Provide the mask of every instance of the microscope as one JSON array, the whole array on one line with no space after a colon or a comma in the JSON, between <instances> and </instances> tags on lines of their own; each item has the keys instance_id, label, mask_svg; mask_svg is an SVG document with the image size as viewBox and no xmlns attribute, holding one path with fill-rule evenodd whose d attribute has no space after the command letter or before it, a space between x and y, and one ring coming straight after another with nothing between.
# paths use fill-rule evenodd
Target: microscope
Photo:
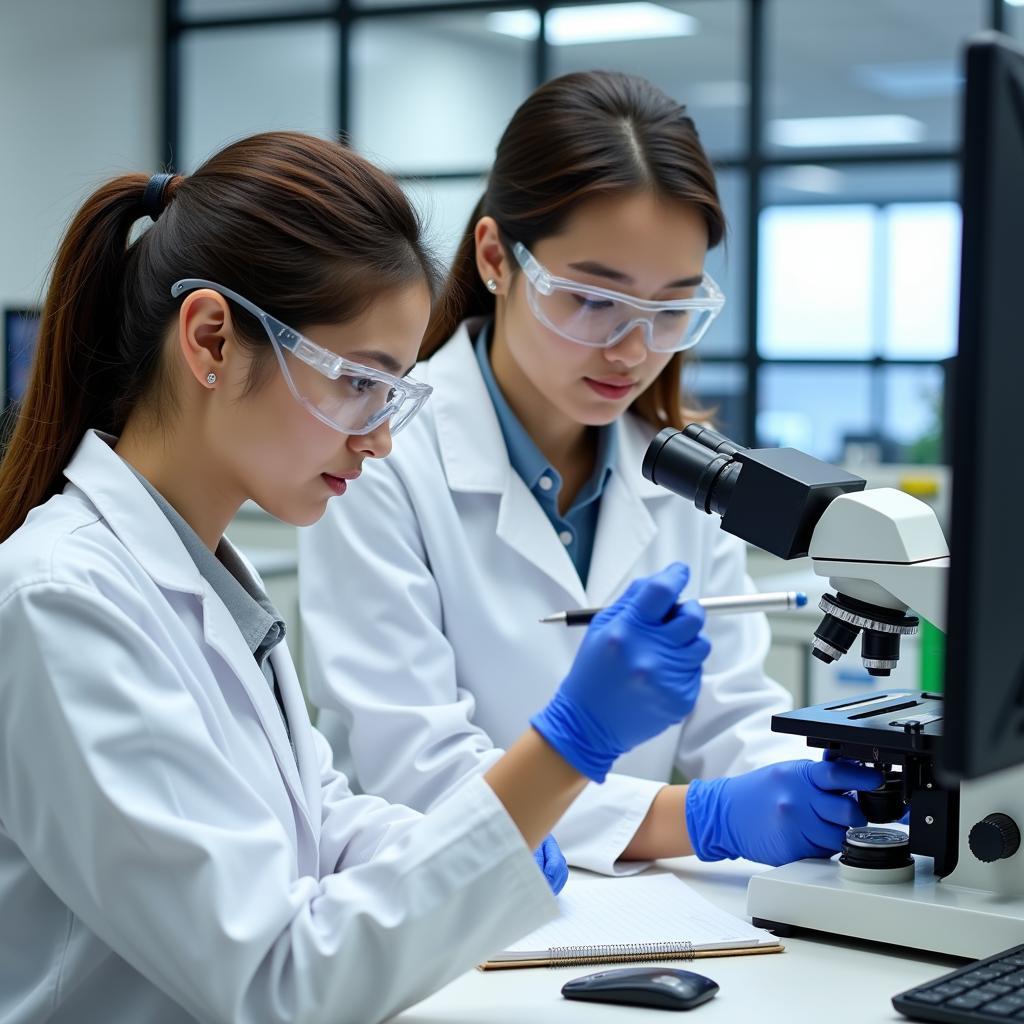
<instances>
[{"instance_id":1,"label":"microscope","mask_svg":"<svg viewBox=\"0 0 1024 1024\"><path fill-rule=\"evenodd\" d=\"M805 736L810 747L881 768L885 779L881 789L857 794L869 826L849 830L841 853L830 859L806 859L753 876L748 889L748 910L755 923L782 933L804 928L967 957L983 957L1020 942L1024 931L1024 853L1020 853L1020 823L1024 822L1024 775L1018 767L962 783L943 774L940 756L945 704L941 695L892 689L820 704L772 717L773 731ZM930 507L895 488L867 489L865 480L793 449L746 449L700 423L679 430L666 427L650 444L643 463L644 477L694 502L704 513L720 515L722 529L784 559L810 556L815 573L828 579L833 592L820 601L823 617L812 639L812 655L828 663L845 656L859 636L862 662L871 676L886 677L898 663L901 638L918 630L917 613L945 632L949 553L945 537ZM908 819L909 831L888 826Z\"/></svg>"}]
</instances>

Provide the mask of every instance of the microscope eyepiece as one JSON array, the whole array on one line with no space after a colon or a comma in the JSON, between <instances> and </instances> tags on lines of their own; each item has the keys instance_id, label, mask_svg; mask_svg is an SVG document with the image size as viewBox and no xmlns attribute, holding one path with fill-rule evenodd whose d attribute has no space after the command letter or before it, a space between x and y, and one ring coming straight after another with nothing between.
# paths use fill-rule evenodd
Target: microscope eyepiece
<instances>
[{"instance_id":1,"label":"microscope eyepiece","mask_svg":"<svg viewBox=\"0 0 1024 1024\"><path fill-rule=\"evenodd\" d=\"M649 445L642 464L643 475L649 480L690 500L703 512L724 516L742 466L732 458L742 448L709 428L692 423L683 432L672 428L664 428Z\"/></svg>"},{"instance_id":2,"label":"microscope eyepiece","mask_svg":"<svg viewBox=\"0 0 1024 1024\"><path fill-rule=\"evenodd\" d=\"M752 449L741 446L706 425L693 423L680 430L665 427L650 443L643 459L642 472L647 479L693 502L702 512L722 516L722 529L782 559L807 556L813 531L829 503L842 494L862 490L866 481L796 450L785 448Z\"/></svg>"},{"instance_id":3,"label":"microscope eyepiece","mask_svg":"<svg viewBox=\"0 0 1024 1024\"><path fill-rule=\"evenodd\" d=\"M703 446L719 454L731 456L745 449L720 433L707 426L696 423L691 423L684 429L683 433Z\"/></svg>"}]
</instances>

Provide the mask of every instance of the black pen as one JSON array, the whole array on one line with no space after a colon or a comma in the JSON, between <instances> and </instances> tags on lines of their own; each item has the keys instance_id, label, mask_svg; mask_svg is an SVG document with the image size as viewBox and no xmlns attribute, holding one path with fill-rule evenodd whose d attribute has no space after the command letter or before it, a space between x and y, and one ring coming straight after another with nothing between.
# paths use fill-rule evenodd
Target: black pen
<instances>
[{"instance_id":1,"label":"black pen","mask_svg":"<svg viewBox=\"0 0 1024 1024\"><path fill-rule=\"evenodd\" d=\"M707 615L711 615L794 609L807 605L807 594L800 592L780 592L697 598L697 603L703 607ZM603 608L588 608L557 612L540 619L540 623L563 623L567 626L587 625Z\"/></svg>"}]
</instances>

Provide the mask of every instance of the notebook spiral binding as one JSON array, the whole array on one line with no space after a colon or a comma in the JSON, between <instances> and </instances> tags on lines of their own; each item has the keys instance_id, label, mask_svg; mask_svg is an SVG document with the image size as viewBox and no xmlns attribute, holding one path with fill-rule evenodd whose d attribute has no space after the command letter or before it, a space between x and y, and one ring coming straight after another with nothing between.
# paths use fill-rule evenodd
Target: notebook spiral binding
<instances>
[{"instance_id":1,"label":"notebook spiral binding","mask_svg":"<svg viewBox=\"0 0 1024 1024\"><path fill-rule=\"evenodd\" d=\"M668 959L681 959L692 960L695 956L692 941L678 942L636 943L605 945L551 947L548 951L550 966L586 966L597 962L610 963L645 963Z\"/></svg>"}]
</instances>

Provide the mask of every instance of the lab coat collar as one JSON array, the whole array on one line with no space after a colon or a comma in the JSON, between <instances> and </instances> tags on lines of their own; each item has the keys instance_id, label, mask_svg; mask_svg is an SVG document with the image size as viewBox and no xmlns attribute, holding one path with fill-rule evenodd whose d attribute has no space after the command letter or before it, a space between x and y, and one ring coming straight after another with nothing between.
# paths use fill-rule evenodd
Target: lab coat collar
<instances>
[{"instance_id":1,"label":"lab coat collar","mask_svg":"<svg viewBox=\"0 0 1024 1024\"><path fill-rule=\"evenodd\" d=\"M434 388L431 405L447 481L452 491L503 494L513 473L499 422L473 351L470 327L476 328L478 324L468 321L460 325L454 336L429 360L429 379Z\"/></svg>"},{"instance_id":2,"label":"lab coat collar","mask_svg":"<svg viewBox=\"0 0 1024 1024\"><path fill-rule=\"evenodd\" d=\"M117 440L114 436L90 429L84 436L74 456L64 472L65 477L82 491L99 512L112 531L140 563L151 578L163 588L202 596L204 589L202 577L171 524L152 499L130 468L112 448Z\"/></svg>"},{"instance_id":3,"label":"lab coat collar","mask_svg":"<svg viewBox=\"0 0 1024 1024\"><path fill-rule=\"evenodd\" d=\"M657 525L646 504L671 497L670 493L645 479L641 472L643 457L654 430L643 421L629 414L614 425L618 432L616 465L605 489L587 585L585 589L569 556L534 496L512 468L499 422L471 344L478 324L467 320L429 361L428 376L435 389L431 402L442 462L450 489L457 492L493 493L501 496L496 527L496 535L561 586L576 605L604 603L624 586L636 561L657 534Z\"/></svg>"},{"instance_id":4,"label":"lab coat collar","mask_svg":"<svg viewBox=\"0 0 1024 1024\"><path fill-rule=\"evenodd\" d=\"M269 660L273 668L290 727L290 736L294 757L288 749L288 736L284 735L284 745L280 745L280 738L271 737L278 763L288 759L288 770L281 768L295 799L296 780L294 773L297 766L303 799L298 799L299 817L303 819L308 829L304 841L300 828L300 870L319 876L319 823L321 819L321 796L322 786L318 756L315 746L312 729L308 725L309 713L291 654L286 641L282 641L270 653ZM264 678L264 689L270 693ZM276 718L280 725L280 714Z\"/></svg>"},{"instance_id":5,"label":"lab coat collar","mask_svg":"<svg viewBox=\"0 0 1024 1024\"><path fill-rule=\"evenodd\" d=\"M297 745L294 754L274 695L226 606L200 573L172 525L125 462L112 450L117 438L91 429L87 432L63 475L91 501L111 530L160 588L196 595L202 603L204 641L217 652L241 682L268 737L276 759L298 809L308 828L313 831L307 800L309 780L301 780L296 759L302 753ZM279 654L282 644L270 655L283 694L288 688L282 678L288 659ZM299 713L285 699L288 715Z\"/></svg>"},{"instance_id":6,"label":"lab coat collar","mask_svg":"<svg viewBox=\"0 0 1024 1024\"><path fill-rule=\"evenodd\" d=\"M472 346L478 323L464 322L455 334L429 362L429 376L434 388L434 416L441 455L449 487L453 492L490 493L499 497L495 527L496 536L564 590L568 604L581 605L585 592L574 564L533 494L513 469L500 424Z\"/></svg>"}]
</instances>

